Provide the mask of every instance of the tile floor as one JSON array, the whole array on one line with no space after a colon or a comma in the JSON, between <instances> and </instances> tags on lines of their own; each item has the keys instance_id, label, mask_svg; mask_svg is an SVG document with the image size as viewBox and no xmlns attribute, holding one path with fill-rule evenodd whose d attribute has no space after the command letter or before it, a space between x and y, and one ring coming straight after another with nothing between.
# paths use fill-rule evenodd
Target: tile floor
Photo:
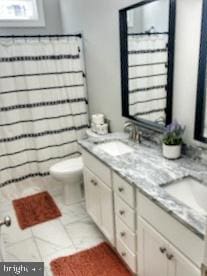
<instances>
[{"instance_id":1,"label":"tile floor","mask_svg":"<svg viewBox=\"0 0 207 276\"><path fill-rule=\"evenodd\" d=\"M105 239L87 214L85 208L84 202L79 203L68 206L64 205L61 194L53 195L53 197L62 212L62 217L32 227L25 230L21 230L18 225L14 211L10 200L8 199L1 202L1 218L6 215L10 215L12 219L12 225L10 228L2 227L1 234L3 238L6 261L43 261L45 264L45 276L52 276L49 264L52 260L62 256L65 256L73 254L82 250L90 248L98 244ZM28 190L25 194L31 194L32 190Z\"/></svg>"}]
</instances>

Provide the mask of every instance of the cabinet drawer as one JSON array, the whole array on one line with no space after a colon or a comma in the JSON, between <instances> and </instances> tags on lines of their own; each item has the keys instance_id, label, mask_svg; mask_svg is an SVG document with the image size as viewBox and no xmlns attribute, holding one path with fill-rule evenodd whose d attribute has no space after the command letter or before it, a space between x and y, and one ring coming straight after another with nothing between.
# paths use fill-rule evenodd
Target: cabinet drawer
<instances>
[{"instance_id":1,"label":"cabinet drawer","mask_svg":"<svg viewBox=\"0 0 207 276\"><path fill-rule=\"evenodd\" d=\"M111 183L111 172L109 168L101 162L98 160L93 156L84 150L82 150L82 154L84 165L85 166L88 168L97 176L106 184L110 187L112 186Z\"/></svg>"},{"instance_id":2,"label":"cabinet drawer","mask_svg":"<svg viewBox=\"0 0 207 276\"><path fill-rule=\"evenodd\" d=\"M132 271L134 273L136 273L136 256L123 244L121 240L118 239L117 242L117 250L120 255L124 261L125 261L128 266Z\"/></svg>"},{"instance_id":3,"label":"cabinet drawer","mask_svg":"<svg viewBox=\"0 0 207 276\"><path fill-rule=\"evenodd\" d=\"M120 220L118 216L116 216L116 234L117 240L120 239L127 247L127 248L135 254L136 254L136 237L135 233L134 233Z\"/></svg>"},{"instance_id":4,"label":"cabinet drawer","mask_svg":"<svg viewBox=\"0 0 207 276\"><path fill-rule=\"evenodd\" d=\"M164 238L165 238L178 249L186 256L195 264L196 264L199 268L203 260L204 248L204 240L201 239L178 221L167 213L154 203L142 194L138 192L137 196L138 200L138 215L142 217L153 226L156 230L160 232Z\"/></svg>"},{"instance_id":5,"label":"cabinet drawer","mask_svg":"<svg viewBox=\"0 0 207 276\"><path fill-rule=\"evenodd\" d=\"M126 203L130 205L130 207L135 208L135 196L134 187L133 187L116 174L114 172L113 175L114 190Z\"/></svg>"},{"instance_id":6,"label":"cabinet drawer","mask_svg":"<svg viewBox=\"0 0 207 276\"><path fill-rule=\"evenodd\" d=\"M118 217L134 232L135 232L135 211L128 206L124 201L117 196L115 194L115 211Z\"/></svg>"}]
</instances>

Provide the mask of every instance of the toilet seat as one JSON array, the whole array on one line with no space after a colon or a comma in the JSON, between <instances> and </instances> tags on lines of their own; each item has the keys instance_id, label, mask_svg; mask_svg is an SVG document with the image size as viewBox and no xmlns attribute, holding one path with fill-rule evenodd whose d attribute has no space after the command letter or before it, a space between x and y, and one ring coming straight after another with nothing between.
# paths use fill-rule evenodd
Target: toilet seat
<instances>
[{"instance_id":1,"label":"toilet seat","mask_svg":"<svg viewBox=\"0 0 207 276\"><path fill-rule=\"evenodd\" d=\"M77 172L81 171L82 173L83 168L83 164L82 157L78 157L74 158L62 161L58 163L57 163L50 168L50 171L62 173L68 173L68 174Z\"/></svg>"},{"instance_id":2,"label":"toilet seat","mask_svg":"<svg viewBox=\"0 0 207 276\"><path fill-rule=\"evenodd\" d=\"M81 155L80 157L77 157L62 161L58 163L57 163L50 168L50 173L56 180L65 182L66 181L68 180L77 182L78 181L82 178L83 168L83 163Z\"/></svg>"}]
</instances>

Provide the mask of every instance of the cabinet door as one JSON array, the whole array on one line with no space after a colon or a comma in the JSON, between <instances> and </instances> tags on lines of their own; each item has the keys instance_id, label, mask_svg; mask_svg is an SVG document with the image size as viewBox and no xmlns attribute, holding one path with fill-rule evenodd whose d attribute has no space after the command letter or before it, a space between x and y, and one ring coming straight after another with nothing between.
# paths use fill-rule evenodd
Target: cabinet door
<instances>
[{"instance_id":1,"label":"cabinet door","mask_svg":"<svg viewBox=\"0 0 207 276\"><path fill-rule=\"evenodd\" d=\"M105 185L104 183L100 182L99 181L100 190L101 202L100 200L101 208L101 228L104 234L110 242L114 245L114 223L113 204L113 197L112 190Z\"/></svg>"},{"instance_id":2,"label":"cabinet door","mask_svg":"<svg viewBox=\"0 0 207 276\"><path fill-rule=\"evenodd\" d=\"M166 253L168 248L168 244L153 228L140 218L138 220L138 276L167 276L168 270L168 260L166 257Z\"/></svg>"},{"instance_id":3,"label":"cabinet door","mask_svg":"<svg viewBox=\"0 0 207 276\"><path fill-rule=\"evenodd\" d=\"M88 169L84 168L84 177L85 193L86 207L87 211L94 221L100 228L101 225L101 218L100 199L100 187L98 182L96 178Z\"/></svg>"},{"instance_id":4,"label":"cabinet door","mask_svg":"<svg viewBox=\"0 0 207 276\"><path fill-rule=\"evenodd\" d=\"M168 276L200 276L201 274L201 270L200 270L193 264L182 254L176 249L172 246L170 246L168 256L170 260L168 262Z\"/></svg>"}]
</instances>

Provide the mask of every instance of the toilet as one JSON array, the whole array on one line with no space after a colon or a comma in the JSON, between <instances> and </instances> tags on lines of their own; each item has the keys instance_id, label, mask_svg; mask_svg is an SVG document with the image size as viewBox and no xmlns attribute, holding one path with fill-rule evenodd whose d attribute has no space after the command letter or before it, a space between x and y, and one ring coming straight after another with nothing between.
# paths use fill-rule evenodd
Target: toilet
<instances>
[{"instance_id":1,"label":"toilet","mask_svg":"<svg viewBox=\"0 0 207 276\"><path fill-rule=\"evenodd\" d=\"M64 193L63 195L65 204L68 205L79 202L84 199L83 198L83 164L82 157L80 156L78 157L77 157L62 161L58 163L57 163L50 168L50 175L56 180L63 183L64 185Z\"/></svg>"}]
</instances>

